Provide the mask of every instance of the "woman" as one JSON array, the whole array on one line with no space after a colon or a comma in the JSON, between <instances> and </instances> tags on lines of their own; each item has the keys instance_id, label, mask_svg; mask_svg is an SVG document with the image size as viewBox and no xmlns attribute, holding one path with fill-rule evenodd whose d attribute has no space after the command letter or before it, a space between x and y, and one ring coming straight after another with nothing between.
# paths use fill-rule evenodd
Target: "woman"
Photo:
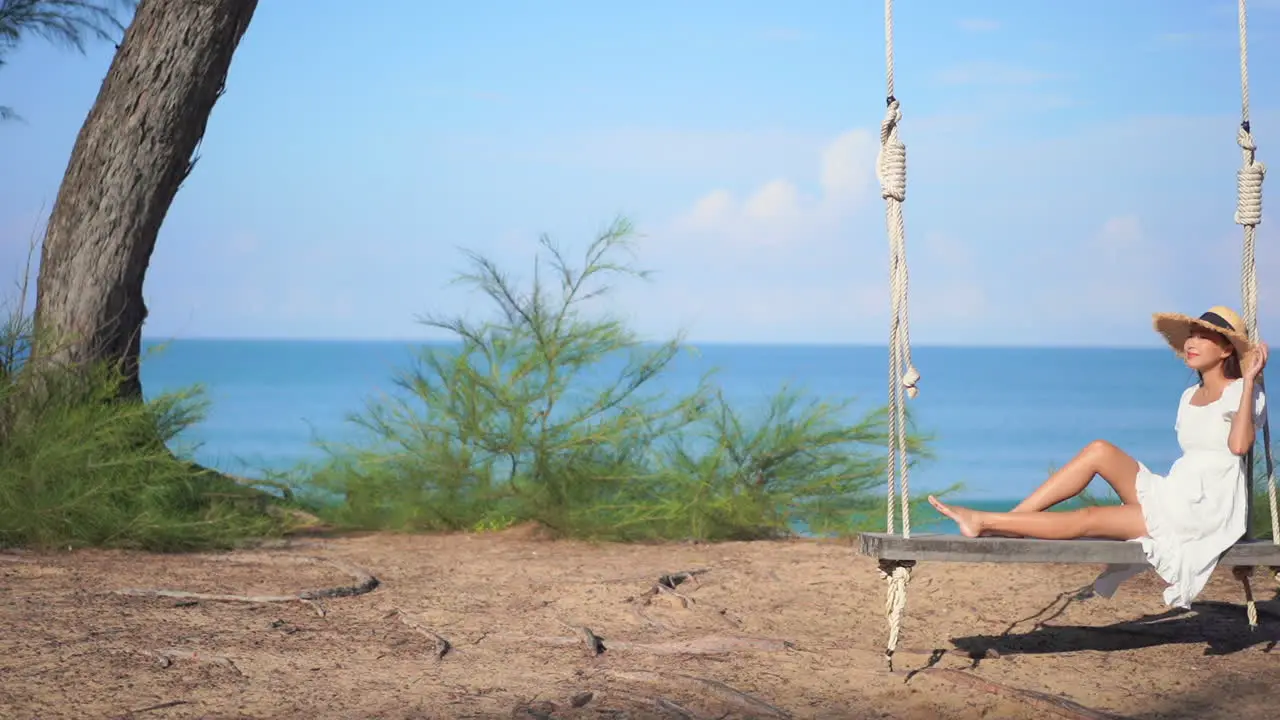
<instances>
[{"instance_id":1,"label":"woman","mask_svg":"<svg viewBox=\"0 0 1280 720\"><path fill-rule=\"evenodd\" d=\"M1267 345L1250 341L1236 312L1218 305L1197 318L1171 313L1155 314L1154 324L1180 358L1199 375L1199 382L1183 391L1174 424L1182 455L1163 478L1109 442L1093 441L1010 512L985 512L944 504L932 495L928 500L938 511L956 522L963 536L993 535L1052 539L1097 538L1140 541L1148 561L1171 587L1164 593L1167 604L1186 607L1203 587L1221 554L1246 532L1248 494L1243 457L1251 448L1266 400L1256 382L1267 360ZM1080 494L1097 474L1116 491L1123 505L1090 507L1068 512L1046 512L1053 505ZM1108 597L1119 582L1147 566L1112 568L1103 576L1115 582L1098 590Z\"/></svg>"}]
</instances>

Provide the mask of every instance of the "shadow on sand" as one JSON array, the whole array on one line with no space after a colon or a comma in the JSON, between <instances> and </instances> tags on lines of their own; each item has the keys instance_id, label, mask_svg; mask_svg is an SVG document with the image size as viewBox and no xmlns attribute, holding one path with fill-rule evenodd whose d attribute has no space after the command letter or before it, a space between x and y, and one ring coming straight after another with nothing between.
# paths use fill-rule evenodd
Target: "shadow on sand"
<instances>
[{"instance_id":1,"label":"shadow on sand","mask_svg":"<svg viewBox=\"0 0 1280 720\"><path fill-rule=\"evenodd\" d=\"M1163 645L1203 644L1206 656L1225 655L1256 647L1271 653L1280 641L1280 590L1269 599L1258 597L1259 626L1253 629L1249 628L1245 605L1210 601L1193 603L1191 610L1175 609L1103 626L1053 625L1052 620L1062 614L1071 604L1093 597L1092 586L1087 586L1059 595L1055 600L1032 616L1015 621L999 635L980 635L952 638L954 645L973 659L975 667L983 658L995 655L1044 654L1084 651L1125 651ZM1013 629L1027 622L1035 623L1029 631L1017 633Z\"/></svg>"}]
</instances>

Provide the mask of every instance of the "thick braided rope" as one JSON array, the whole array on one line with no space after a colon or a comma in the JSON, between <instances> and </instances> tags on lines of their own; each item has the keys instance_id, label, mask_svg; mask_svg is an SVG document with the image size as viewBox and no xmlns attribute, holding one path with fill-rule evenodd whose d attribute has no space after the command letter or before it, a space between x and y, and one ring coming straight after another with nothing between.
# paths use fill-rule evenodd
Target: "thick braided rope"
<instances>
[{"instance_id":1,"label":"thick braided rope","mask_svg":"<svg viewBox=\"0 0 1280 720\"><path fill-rule=\"evenodd\" d=\"M888 532L892 533L895 498L895 475L900 477L901 514L904 537L910 537L909 463L906 452L906 424L903 390L913 399L918 392L916 386L920 376L911 362L909 334L908 289L909 284L905 248L905 226L902 208L906 192L906 149L900 138L898 129L901 118L900 104L894 95L894 72L892 0L885 0L886 71L887 107L880 134L881 146L877 161L877 173L886 207L886 218L890 250L890 295L889 429L887 466L888 480L888 497L887 520Z\"/></svg>"},{"instance_id":2,"label":"thick braided rope","mask_svg":"<svg viewBox=\"0 0 1280 720\"><path fill-rule=\"evenodd\" d=\"M1251 629L1256 629L1258 625L1258 614L1256 604L1251 585L1251 580L1252 568L1246 567L1234 567L1233 574L1242 584L1243 590L1246 600L1246 608L1249 625Z\"/></svg>"},{"instance_id":3,"label":"thick braided rope","mask_svg":"<svg viewBox=\"0 0 1280 720\"><path fill-rule=\"evenodd\" d=\"M1244 234L1241 283L1244 317L1249 337L1258 338L1257 315L1257 279L1255 253L1256 228L1262 222L1262 193L1266 169L1264 164L1256 160L1256 143L1251 133L1248 64L1247 19L1246 0L1238 0L1238 19L1242 105L1241 110L1242 122L1237 134L1237 141L1242 151L1242 165L1237 174L1237 207L1233 221L1243 226ZM1266 460L1269 507L1273 542L1280 545L1280 504L1277 499L1277 487L1269 435L1269 411L1264 416L1264 449Z\"/></svg>"},{"instance_id":4,"label":"thick braided rope","mask_svg":"<svg viewBox=\"0 0 1280 720\"><path fill-rule=\"evenodd\" d=\"M900 370L899 355L894 351L897 341L897 331L896 324L891 323L889 346L888 383L889 406L887 414L888 432L888 450L886 462L887 478L886 533L894 534L897 513L896 492L896 474L895 457L897 453L898 399L895 393Z\"/></svg>"},{"instance_id":5,"label":"thick braided rope","mask_svg":"<svg viewBox=\"0 0 1280 720\"><path fill-rule=\"evenodd\" d=\"M887 105L880 136L881 146L877 161L877 173L886 207L886 220L889 239L890 265L889 399L887 473L887 532L894 533L895 497L895 475L900 475L900 494L903 537L910 538L910 507L904 390L911 397L916 397L919 374L911 363L907 304L908 278L905 250L905 231L902 207L906 192L906 149L899 136L898 128L901 118L900 105L894 94L893 1L885 0L886 73ZM882 576L888 583L885 611L889 632L885 655L890 670L900 634L912 561L882 561L879 566Z\"/></svg>"},{"instance_id":6,"label":"thick braided rope","mask_svg":"<svg viewBox=\"0 0 1280 720\"><path fill-rule=\"evenodd\" d=\"M897 648L906 601L907 586L911 577L911 562L891 561L881 561L879 565L881 576L888 581L888 592L886 598L885 612L889 622L890 631L885 654L890 669L892 669L892 657Z\"/></svg>"}]
</instances>

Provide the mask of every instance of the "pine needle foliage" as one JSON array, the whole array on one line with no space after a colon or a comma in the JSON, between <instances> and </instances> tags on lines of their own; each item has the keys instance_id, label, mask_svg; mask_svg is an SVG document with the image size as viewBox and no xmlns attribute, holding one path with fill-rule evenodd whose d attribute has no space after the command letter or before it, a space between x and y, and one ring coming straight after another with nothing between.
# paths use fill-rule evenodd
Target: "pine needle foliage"
<instances>
[{"instance_id":1,"label":"pine needle foliage","mask_svg":"<svg viewBox=\"0 0 1280 720\"><path fill-rule=\"evenodd\" d=\"M34 336L32 316L26 310L32 257L28 256L27 271L0 327L0 547L21 546L45 549L93 546L175 551L231 547L256 538L278 534L283 524L264 505L264 494L197 466L180 453L180 433L201 420L205 407L198 388L160 395L146 402L117 400L124 373L109 365L71 369L51 367L31 359Z\"/></svg>"},{"instance_id":2,"label":"pine needle foliage","mask_svg":"<svg viewBox=\"0 0 1280 720\"><path fill-rule=\"evenodd\" d=\"M779 537L801 532L830 535L883 526L887 417L882 407L850 423L851 401L830 402L781 387L764 409L733 408L710 374L680 394L662 379L686 348L680 336L659 343L645 342L603 302L617 280L647 277L628 262L635 236L630 222L619 218L593 239L577 265L554 242L543 236L530 282L524 287L490 258L468 252L469 269L457 278L477 292L490 310L481 321L459 316L422 318L424 324L453 336L455 343L426 346L396 379L397 392L373 400L349 418L358 431L352 443L323 443L325 459L301 471L318 513L342 527L410 531L480 530L534 521L564 536L617 540L693 539L706 541ZM924 456L926 438L913 431L908 442L917 456Z\"/></svg>"}]
</instances>

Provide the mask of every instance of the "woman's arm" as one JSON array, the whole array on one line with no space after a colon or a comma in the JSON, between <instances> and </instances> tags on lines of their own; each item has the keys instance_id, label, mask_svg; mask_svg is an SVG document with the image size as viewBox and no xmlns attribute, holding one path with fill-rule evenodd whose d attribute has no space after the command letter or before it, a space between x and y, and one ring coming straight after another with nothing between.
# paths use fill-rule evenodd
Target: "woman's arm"
<instances>
[{"instance_id":1,"label":"woman's arm","mask_svg":"<svg viewBox=\"0 0 1280 720\"><path fill-rule=\"evenodd\" d=\"M1240 456L1246 454L1252 446L1256 438L1255 419L1255 403L1256 381L1265 366L1268 355L1268 346L1264 343L1258 343L1247 358L1242 368L1241 395L1238 408L1232 421L1228 441L1229 450L1234 454Z\"/></svg>"},{"instance_id":2,"label":"woman's arm","mask_svg":"<svg viewBox=\"0 0 1280 720\"><path fill-rule=\"evenodd\" d=\"M1254 408L1255 380L1251 377L1246 377L1241 380L1242 390L1239 405L1232 421L1228 441L1228 448L1234 455L1241 456L1247 453L1254 443L1256 435L1254 420Z\"/></svg>"}]
</instances>

